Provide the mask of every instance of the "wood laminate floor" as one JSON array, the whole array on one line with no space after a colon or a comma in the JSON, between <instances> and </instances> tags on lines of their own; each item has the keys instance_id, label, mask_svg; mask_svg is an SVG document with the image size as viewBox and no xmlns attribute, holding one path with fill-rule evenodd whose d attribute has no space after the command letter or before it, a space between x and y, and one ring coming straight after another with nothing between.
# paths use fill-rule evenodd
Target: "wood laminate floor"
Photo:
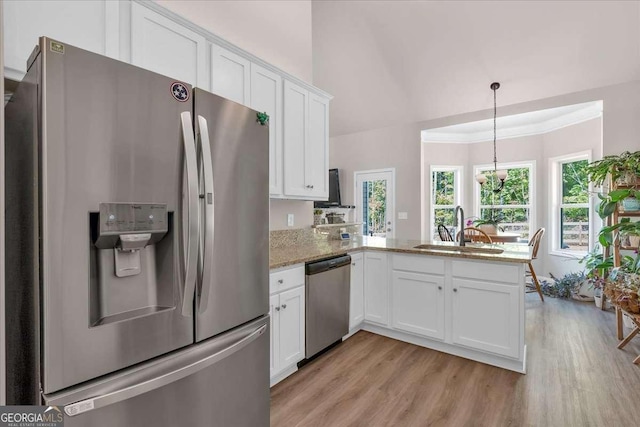
<instances>
[{"instance_id":1,"label":"wood laminate floor","mask_svg":"<svg viewBox=\"0 0 640 427\"><path fill-rule=\"evenodd\" d=\"M624 350L617 350L614 313L599 311L593 304L547 298L543 304L535 294L528 294L527 301L528 374L523 375L362 331L352 337L271 389L271 425L275 427L306 426L556 426L640 426L640 367L631 362L640 352L640 337L636 337Z\"/></svg>"}]
</instances>

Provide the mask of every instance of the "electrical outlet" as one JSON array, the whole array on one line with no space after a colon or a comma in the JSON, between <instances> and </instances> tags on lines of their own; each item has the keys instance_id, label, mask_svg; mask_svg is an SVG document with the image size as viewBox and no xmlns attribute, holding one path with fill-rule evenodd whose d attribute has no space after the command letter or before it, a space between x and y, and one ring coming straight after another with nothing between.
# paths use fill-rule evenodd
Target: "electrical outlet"
<instances>
[{"instance_id":1,"label":"electrical outlet","mask_svg":"<svg viewBox=\"0 0 640 427\"><path fill-rule=\"evenodd\" d=\"M287 217L287 226L291 227L294 226L294 214L288 214Z\"/></svg>"},{"instance_id":2,"label":"electrical outlet","mask_svg":"<svg viewBox=\"0 0 640 427\"><path fill-rule=\"evenodd\" d=\"M400 220L404 220L408 219L408 213L406 212L399 212L398 215L398 219Z\"/></svg>"}]
</instances>

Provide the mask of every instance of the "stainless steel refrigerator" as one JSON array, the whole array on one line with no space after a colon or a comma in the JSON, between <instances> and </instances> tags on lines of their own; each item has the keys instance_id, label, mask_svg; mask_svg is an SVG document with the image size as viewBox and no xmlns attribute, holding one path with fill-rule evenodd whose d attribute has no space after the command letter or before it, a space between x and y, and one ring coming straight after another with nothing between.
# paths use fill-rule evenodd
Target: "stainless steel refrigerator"
<instances>
[{"instance_id":1,"label":"stainless steel refrigerator","mask_svg":"<svg viewBox=\"0 0 640 427\"><path fill-rule=\"evenodd\" d=\"M257 426L269 424L268 237L268 128L255 111L182 82L43 37L29 59L28 72L6 107L6 227L8 404L50 404L63 407L67 426Z\"/></svg>"}]
</instances>

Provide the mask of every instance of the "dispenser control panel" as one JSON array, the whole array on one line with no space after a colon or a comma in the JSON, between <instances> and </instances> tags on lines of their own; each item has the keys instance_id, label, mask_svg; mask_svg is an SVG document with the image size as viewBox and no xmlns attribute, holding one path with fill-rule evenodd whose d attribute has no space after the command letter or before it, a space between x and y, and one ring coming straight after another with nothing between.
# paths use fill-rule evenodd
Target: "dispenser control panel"
<instances>
[{"instance_id":1,"label":"dispenser control panel","mask_svg":"<svg viewBox=\"0 0 640 427\"><path fill-rule=\"evenodd\" d=\"M143 248L150 244L154 244L161 240L168 231L169 227L169 217L166 204L142 203L101 203L95 245L101 249L115 248L125 250L135 250Z\"/></svg>"},{"instance_id":2,"label":"dispenser control panel","mask_svg":"<svg viewBox=\"0 0 640 427\"><path fill-rule=\"evenodd\" d=\"M168 228L167 208L166 204L145 204L137 203L133 204L121 203L100 203L100 230L101 234L108 233L143 233L166 232Z\"/></svg>"}]
</instances>

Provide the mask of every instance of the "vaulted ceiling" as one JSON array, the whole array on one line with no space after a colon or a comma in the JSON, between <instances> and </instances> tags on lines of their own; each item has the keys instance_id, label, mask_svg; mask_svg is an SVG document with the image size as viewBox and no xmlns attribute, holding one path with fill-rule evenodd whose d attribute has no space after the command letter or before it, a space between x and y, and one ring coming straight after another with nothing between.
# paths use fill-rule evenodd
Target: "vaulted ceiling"
<instances>
[{"instance_id":1,"label":"vaulted ceiling","mask_svg":"<svg viewBox=\"0 0 640 427\"><path fill-rule=\"evenodd\" d=\"M502 85L498 92L498 105L513 104L598 87L640 79L640 2L592 1L467 1L331 1L315 0L312 7L313 33L313 62L314 84L335 95L331 108L331 132L333 136L492 108L490 82L499 81Z\"/></svg>"}]
</instances>

